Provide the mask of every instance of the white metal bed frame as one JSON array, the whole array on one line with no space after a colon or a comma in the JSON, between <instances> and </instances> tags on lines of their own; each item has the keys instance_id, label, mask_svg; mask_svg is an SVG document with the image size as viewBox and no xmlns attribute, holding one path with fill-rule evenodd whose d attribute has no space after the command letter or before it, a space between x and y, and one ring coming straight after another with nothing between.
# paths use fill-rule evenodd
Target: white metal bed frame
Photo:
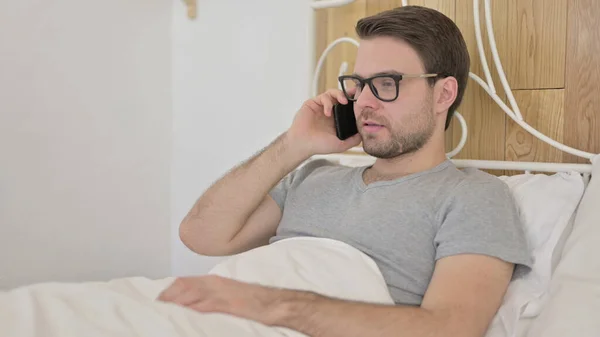
<instances>
[{"instance_id":1,"label":"white metal bed frame","mask_svg":"<svg viewBox=\"0 0 600 337\"><path fill-rule=\"evenodd\" d=\"M469 77L482 87L510 118L528 132L540 140L560 150L576 156L590 160L597 155L567 146L543 134L524 121L512 91L509 85L500 60L493 29L490 0L484 0L484 6L485 20L488 38L493 60L501 82L511 107L507 106L497 94L486 58L481 32L480 7L480 0L473 0L475 31L477 45L486 81L470 71ZM483 169L548 172L578 172L588 177L592 170L592 164L529 162L483 160L471 160L451 159L457 166L463 168L469 167ZM317 63L313 73L311 92L313 96L317 95L319 78L325 59L334 47L342 43L349 43L359 47L359 42L352 38L342 37L329 44L322 54ZM332 154L318 157L323 157L336 160L368 165L374 162L375 158L367 155L361 147L354 147L345 154ZM462 133L458 146L446 155L451 158L461 151L467 141L467 123L458 111L454 114L460 122ZM319 9L344 6L352 3L356 0L325 0L315 1L311 0L310 6L314 9ZM348 62L342 62L339 70L340 74L346 73ZM402 6L408 5L408 0L402 0ZM314 17L310 29L314 29Z\"/></svg>"}]
</instances>

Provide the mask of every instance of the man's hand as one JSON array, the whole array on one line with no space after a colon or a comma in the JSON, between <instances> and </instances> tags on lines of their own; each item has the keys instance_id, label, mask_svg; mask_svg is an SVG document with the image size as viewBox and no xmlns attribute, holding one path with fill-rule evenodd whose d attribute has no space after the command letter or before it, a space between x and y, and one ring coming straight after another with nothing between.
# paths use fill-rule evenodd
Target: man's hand
<instances>
[{"instance_id":1,"label":"man's hand","mask_svg":"<svg viewBox=\"0 0 600 337\"><path fill-rule=\"evenodd\" d=\"M281 209L268 193L275 186L286 176L314 154L341 153L360 143L361 139L359 134L342 141L337 138L331 108L338 102L344 104L348 102L342 91L331 90L306 101L297 113L290 128L264 149L233 169L207 189L194 205L180 225L180 237L183 243L193 251L203 255L226 256L237 254L266 244L275 233L282 215Z\"/></svg>"},{"instance_id":2,"label":"man's hand","mask_svg":"<svg viewBox=\"0 0 600 337\"><path fill-rule=\"evenodd\" d=\"M285 291L242 282L214 275L206 276L178 278L158 296L158 300L173 303L190 308L199 312L216 312L229 314L259 322L268 325L272 325L278 320L280 315L278 311L282 296Z\"/></svg>"},{"instance_id":3,"label":"man's hand","mask_svg":"<svg viewBox=\"0 0 600 337\"><path fill-rule=\"evenodd\" d=\"M513 264L488 256L464 254L442 258L437 262L435 271L421 306L384 305L346 301L327 297L310 292L271 288L237 281L217 276L179 278L159 296L159 300L176 303L201 312L216 312L225 313L259 322L266 325L284 327L315 337L392 336L396 337L445 336L479 337L484 336L490 322L500 306L512 274Z\"/></svg>"},{"instance_id":4,"label":"man's hand","mask_svg":"<svg viewBox=\"0 0 600 337\"><path fill-rule=\"evenodd\" d=\"M343 141L339 140L336 135L334 120L332 114L332 108L336 103L348 104L348 101L343 92L336 89L331 89L320 95L305 102L297 113L291 126L288 131L286 136L294 148L310 156L318 154L340 153L360 144L361 138L359 133Z\"/></svg>"}]
</instances>

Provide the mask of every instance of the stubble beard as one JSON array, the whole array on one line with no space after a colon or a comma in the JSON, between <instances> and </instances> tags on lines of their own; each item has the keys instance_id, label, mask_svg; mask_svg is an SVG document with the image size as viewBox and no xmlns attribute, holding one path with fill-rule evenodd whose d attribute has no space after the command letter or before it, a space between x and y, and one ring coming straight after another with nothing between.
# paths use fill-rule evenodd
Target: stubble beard
<instances>
[{"instance_id":1,"label":"stubble beard","mask_svg":"<svg viewBox=\"0 0 600 337\"><path fill-rule=\"evenodd\" d=\"M391 135L389 139L382 140L378 140L378 135L365 133L361 134L363 141L363 148L366 153L374 157L384 159L389 159L416 152L424 146L432 136L435 129L435 122L432 111L432 105L430 100L426 100L418 113L412 116L414 124L407 128L406 126L395 128L389 123L385 124L386 129L379 132L387 132ZM373 115L371 111L366 111L364 119L368 119Z\"/></svg>"}]
</instances>

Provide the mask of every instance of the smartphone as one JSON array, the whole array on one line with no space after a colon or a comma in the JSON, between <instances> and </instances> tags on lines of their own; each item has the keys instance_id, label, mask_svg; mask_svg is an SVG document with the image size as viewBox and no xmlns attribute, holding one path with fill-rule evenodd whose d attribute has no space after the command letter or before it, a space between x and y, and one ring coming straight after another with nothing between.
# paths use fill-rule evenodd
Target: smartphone
<instances>
[{"instance_id":1,"label":"smartphone","mask_svg":"<svg viewBox=\"0 0 600 337\"><path fill-rule=\"evenodd\" d=\"M344 140L358 133L354 111L353 103L345 104L347 105L337 103L333 108L333 115L335 123L336 133L337 137L341 140Z\"/></svg>"}]
</instances>

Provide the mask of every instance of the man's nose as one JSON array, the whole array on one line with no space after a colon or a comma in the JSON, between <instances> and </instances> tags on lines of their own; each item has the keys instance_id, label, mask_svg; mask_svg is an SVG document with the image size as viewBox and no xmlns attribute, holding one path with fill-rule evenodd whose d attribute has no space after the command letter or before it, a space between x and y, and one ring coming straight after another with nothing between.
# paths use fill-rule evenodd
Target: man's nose
<instances>
[{"instance_id":1,"label":"man's nose","mask_svg":"<svg viewBox=\"0 0 600 337\"><path fill-rule=\"evenodd\" d=\"M373 93L368 85L365 85L363 89L361 91L356 101L356 105L361 108L370 108L375 109L379 103L379 101L375 95Z\"/></svg>"}]
</instances>

